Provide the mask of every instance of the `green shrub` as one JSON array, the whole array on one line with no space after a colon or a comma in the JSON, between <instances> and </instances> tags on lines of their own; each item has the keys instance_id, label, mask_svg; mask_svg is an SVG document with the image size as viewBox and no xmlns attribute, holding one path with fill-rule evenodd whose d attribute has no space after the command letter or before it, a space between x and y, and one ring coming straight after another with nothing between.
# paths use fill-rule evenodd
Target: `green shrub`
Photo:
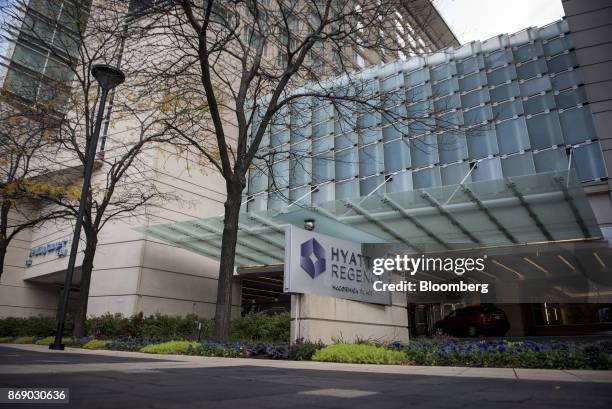
<instances>
[{"instance_id":1,"label":"green shrub","mask_svg":"<svg viewBox=\"0 0 612 409\"><path fill-rule=\"evenodd\" d=\"M0 320L0 336L5 337L22 337L26 336L45 337L55 332L56 326L56 321L54 317L36 316L38 317L18 318L13 318L11 317ZM65 327L67 332L70 333L73 327L73 322L71 317L67 317Z\"/></svg>"},{"instance_id":2,"label":"green shrub","mask_svg":"<svg viewBox=\"0 0 612 409\"><path fill-rule=\"evenodd\" d=\"M27 336L23 336L25 337L19 337L16 339L14 341L15 344L33 344L35 341L35 337Z\"/></svg>"},{"instance_id":3,"label":"green shrub","mask_svg":"<svg viewBox=\"0 0 612 409\"><path fill-rule=\"evenodd\" d=\"M140 352L156 354L186 354L192 351L196 347L196 343L191 341L170 341L157 344L148 345L140 349Z\"/></svg>"},{"instance_id":4,"label":"green shrub","mask_svg":"<svg viewBox=\"0 0 612 409\"><path fill-rule=\"evenodd\" d=\"M294 344L289 347L288 355L288 359L293 360L301 361L312 360L313 355L319 350L326 346L320 341L314 343L310 341L305 341L299 340Z\"/></svg>"},{"instance_id":5,"label":"green shrub","mask_svg":"<svg viewBox=\"0 0 612 409\"><path fill-rule=\"evenodd\" d=\"M87 334L101 339L111 339L121 337L125 337L143 339L159 338L168 340L173 339L192 339L196 336L195 329L195 323L198 319L202 323L201 338L206 338L212 335L212 320L201 320L195 315L191 314L184 316L170 316L158 314L145 317L141 312L131 317L124 317L119 314L107 314L102 316L89 318L87 321Z\"/></svg>"},{"instance_id":6,"label":"green shrub","mask_svg":"<svg viewBox=\"0 0 612 409\"><path fill-rule=\"evenodd\" d=\"M364 344L335 344L316 351L312 358L315 361L347 363L372 364L402 364L407 362L407 357L403 352L379 346Z\"/></svg>"},{"instance_id":7,"label":"green shrub","mask_svg":"<svg viewBox=\"0 0 612 409\"><path fill-rule=\"evenodd\" d=\"M93 339L84 344L83 347L85 349L89 349L93 350L100 349L106 349L106 348L108 341L103 340Z\"/></svg>"},{"instance_id":8,"label":"green shrub","mask_svg":"<svg viewBox=\"0 0 612 409\"><path fill-rule=\"evenodd\" d=\"M54 336L50 336L41 339L35 342L36 345L41 345L48 346L54 343L55 338ZM68 346L80 346L79 342L73 338L67 337L63 337L61 341L63 345Z\"/></svg>"},{"instance_id":9,"label":"green shrub","mask_svg":"<svg viewBox=\"0 0 612 409\"><path fill-rule=\"evenodd\" d=\"M12 343L14 342L14 338L12 337L0 337L0 343Z\"/></svg>"},{"instance_id":10,"label":"green shrub","mask_svg":"<svg viewBox=\"0 0 612 409\"><path fill-rule=\"evenodd\" d=\"M261 313L249 313L242 317L236 318L231 322L231 337L236 340L245 340L262 342L287 343L290 338L290 317L289 313L281 313L272 315L268 315Z\"/></svg>"}]
</instances>

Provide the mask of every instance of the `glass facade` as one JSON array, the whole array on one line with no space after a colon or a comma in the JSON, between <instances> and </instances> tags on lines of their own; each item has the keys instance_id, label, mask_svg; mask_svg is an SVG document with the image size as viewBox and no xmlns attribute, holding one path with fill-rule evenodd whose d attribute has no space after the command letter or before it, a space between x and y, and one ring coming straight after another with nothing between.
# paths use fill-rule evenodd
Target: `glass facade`
<instances>
[{"instance_id":1,"label":"glass facade","mask_svg":"<svg viewBox=\"0 0 612 409\"><path fill-rule=\"evenodd\" d=\"M14 45L2 87L11 93L31 102L36 102L59 112L63 112L68 92L67 84L72 80L73 74L67 62L77 58L80 45L78 30L82 30L86 21L91 0L29 0L19 29L14 38Z\"/></svg>"},{"instance_id":2,"label":"glass facade","mask_svg":"<svg viewBox=\"0 0 612 409\"><path fill-rule=\"evenodd\" d=\"M391 102L389 111L399 115L381 115L377 112L352 112L345 106L338 108L327 102L314 100L301 103L298 123L297 115L285 114L288 124L272 127L261 149L278 151L272 174L262 169L250 173L248 210L256 211L277 208L297 200L304 204L454 184L568 169L568 165L574 168L581 182L592 181L607 177L601 148L586 101L567 23L560 21L542 28L528 29L512 35L502 35L483 42L475 42L424 57L394 63L364 71L366 86L375 98ZM288 199L281 206L276 189ZM299 159L292 157L291 152L302 152Z\"/></svg>"}]
</instances>

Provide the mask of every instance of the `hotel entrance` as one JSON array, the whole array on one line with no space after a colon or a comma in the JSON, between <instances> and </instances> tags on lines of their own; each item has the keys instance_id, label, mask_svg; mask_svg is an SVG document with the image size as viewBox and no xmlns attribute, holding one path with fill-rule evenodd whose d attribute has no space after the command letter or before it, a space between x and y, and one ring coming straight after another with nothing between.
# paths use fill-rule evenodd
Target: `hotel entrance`
<instances>
[{"instance_id":1,"label":"hotel entrance","mask_svg":"<svg viewBox=\"0 0 612 409\"><path fill-rule=\"evenodd\" d=\"M291 304L291 295L287 293L283 293L283 271L261 272L251 272L239 271L240 278L242 315L246 314L250 312L272 314L283 312L289 312Z\"/></svg>"}]
</instances>

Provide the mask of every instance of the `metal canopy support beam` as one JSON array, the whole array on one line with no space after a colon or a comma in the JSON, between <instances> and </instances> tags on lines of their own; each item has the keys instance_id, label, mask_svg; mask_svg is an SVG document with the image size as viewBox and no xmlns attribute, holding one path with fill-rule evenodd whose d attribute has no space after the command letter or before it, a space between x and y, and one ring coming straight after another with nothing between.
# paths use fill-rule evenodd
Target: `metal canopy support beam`
<instances>
[{"instance_id":1,"label":"metal canopy support beam","mask_svg":"<svg viewBox=\"0 0 612 409\"><path fill-rule=\"evenodd\" d=\"M591 237L591 234L587 227L585 222L576 206L574 199L570 194L566 185L563 177L555 177L554 179L558 186L559 186L563 193L564 198L571 210L573 214L577 224L581 230L585 238Z\"/></svg>"},{"instance_id":2,"label":"metal canopy support beam","mask_svg":"<svg viewBox=\"0 0 612 409\"><path fill-rule=\"evenodd\" d=\"M544 236L548 241L554 241L554 238L533 210L530 205L525 199L522 193L518 191L514 182L509 181L506 185L512 191L514 195L519 201L521 205L527 212L530 217L534 222Z\"/></svg>"},{"instance_id":3,"label":"metal canopy support beam","mask_svg":"<svg viewBox=\"0 0 612 409\"><path fill-rule=\"evenodd\" d=\"M263 254L277 261L282 261L282 259L278 257L278 255L263 248L254 245L253 242L247 242L239 237L237 237L237 243L247 248L252 250ZM216 227L210 226L201 222L199 222L194 225L211 232L216 233L222 236L223 232L223 227L218 228ZM268 262L264 264L269 264Z\"/></svg>"},{"instance_id":4,"label":"metal canopy support beam","mask_svg":"<svg viewBox=\"0 0 612 409\"><path fill-rule=\"evenodd\" d=\"M440 214L444 216L456 227L466 236L473 242L477 244L482 244L480 240L477 238L470 232L450 213L445 209L427 192L421 191L421 196L430 203L431 206L437 209Z\"/></svg>"},{"instance_id":5,"label":"metal canopy support beam","mask_svg":"<svg viewBox=\"0 0 612 409\"><path fill-rule=\"evenodd\" d=\"M436 235L428 229L414 217L411 215L396 202L392 199L386 195L380 200L384 203L388 205L397 211L405 218L411 222L428 236L440 244L446 249L450 249L450 246Z\"/></svg>"},{"instance_id":6,"label":"metal canopy support beam","mask_svg":"<svg viewBox=\"0 0 612 409\"><path fill-rule=\"evenodd\" d=\"M272 246L284 251L284 243L279 242L265 235L260 231L256 231L243 223L239 223L239 229L250 236L254 236L259 240L267 243ZM266 228L266 230L270 231L270 228Z\"/></svg>"},{"instance_id":7,"label":"metal canopy support beam","mask_svg":"<svg viewBox=\"0 0 612 409\"><path fill-rule=\"evenodd\" d=\"M415 245L406 240L400 235L393 230L382 222L374 217L370 214L364 209L357 204L348 200L343 202L345 205L366 218L366 219L374 224L397 240L409 246L418 252L422 251Z\"/></svg>"},{"instance_id":8,"label":"metal canopy support beam","mask_svg":"<svg viewBox=\"0 0 612 409\"><path fill-rule=\"evenodd\" d=\"M515 244L519 243L517 239L512 235L490 211L478 197L473 193L469 187L462 185L462 190L470 199L474 203L475 203L478 207L489 219L506 238L511 242Z\"/></svg>"}]
</instances>

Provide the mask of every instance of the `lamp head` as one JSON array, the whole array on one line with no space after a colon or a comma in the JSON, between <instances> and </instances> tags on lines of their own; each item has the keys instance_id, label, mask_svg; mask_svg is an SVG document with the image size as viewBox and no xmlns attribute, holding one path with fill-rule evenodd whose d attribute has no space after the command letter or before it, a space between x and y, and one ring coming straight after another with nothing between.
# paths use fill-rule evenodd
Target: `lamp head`
<instances>
[{"instance_id":1,"label":"lamp head","mask_svg":"<svg viewBox=\"0 0 612 409\"><path fill-rule=\"evenodd\" d=\"M315 227L315 221L312 219L306 219L308 220L304 220L304 229L308 231L313 231Z\"/></svg>"},{"instance_id":2,"label":"lamp head","mask_svg":"<svg viewBox=\"0 0 612 409\"><path fill-rule=\"evenodd\" d=\"M125 74L120 70L118 68L103 64L97 64L92 67L91 72L93 76L97 81L100 85L100 87L106 90L111 90L125 81Z\"/></svg>"}]
</instances>

